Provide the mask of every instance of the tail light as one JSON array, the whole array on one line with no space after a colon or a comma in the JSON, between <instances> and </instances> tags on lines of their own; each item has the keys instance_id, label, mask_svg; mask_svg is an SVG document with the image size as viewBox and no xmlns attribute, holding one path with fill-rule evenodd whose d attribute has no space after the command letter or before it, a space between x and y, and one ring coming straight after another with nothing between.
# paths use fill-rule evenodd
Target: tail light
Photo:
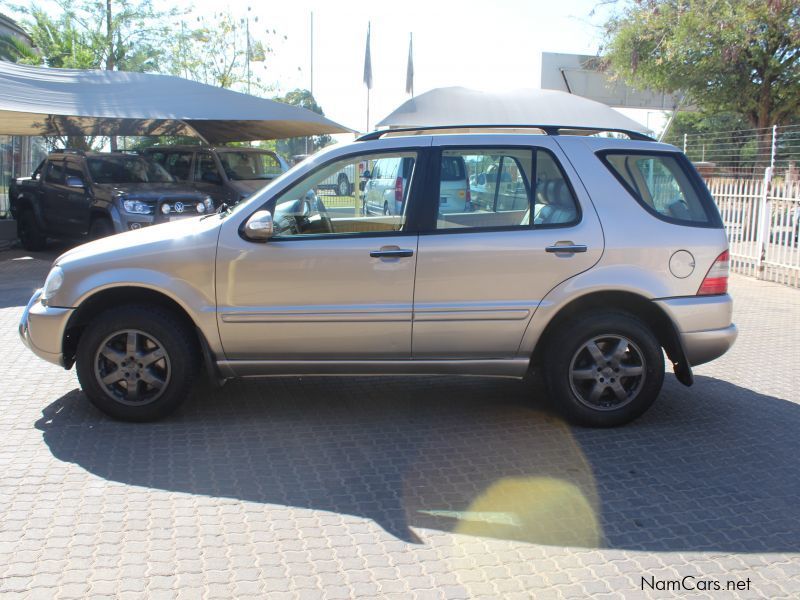
<instances>
[{"instance_id":1,"label":"tail light","mask_svg":"<svg viewBox=\"0 0 800 600\"><path fill-rule=\"evenodd\" d=\"M715 295L727 293L729 273L729 251L727 250L718 256L712 265L698 290L697 295Z\"/></svg>"},{"instance_id":2,"label":"tail light","mask_svg":"<svg viewBox=\"0 0 800 600\"><path fill-rule=\"evenodd\" d=\"M395 201L399 203L403 201L403 181L402 177L397 177L395 183L395 188L394 192L395 194Z\"/></svg>"}]
</instances>

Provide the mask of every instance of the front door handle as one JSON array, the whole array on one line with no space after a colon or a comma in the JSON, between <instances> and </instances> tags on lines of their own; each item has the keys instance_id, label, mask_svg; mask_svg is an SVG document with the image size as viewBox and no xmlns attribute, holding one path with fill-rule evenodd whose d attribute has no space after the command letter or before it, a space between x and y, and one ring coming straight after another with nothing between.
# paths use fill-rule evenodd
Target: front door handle
<instances>
[{"instance_id":1,"label":"front door handle","mask_svg":"<svg viewBox=\"0 0 800 600\"><path fill-rule=\"evenodd\" d=\"M567 244L562 244L564 245L557 244L550 246L546 247L545 251L549 253L585 253L587 250L587 246L579 244Z\"/></svg>"},{"instance_id":2,"label":"front door handle","mask_svg":"<svg viewBox=\"0 0 800 600\"><path fill-rule=\"evenodd\" d=\"M382 249L370 251L370 257L375 258L396 258L409 257L413 256L414 252L412 249L403 249L396 247L383 247Z\"/></svg>"}]
</instances>

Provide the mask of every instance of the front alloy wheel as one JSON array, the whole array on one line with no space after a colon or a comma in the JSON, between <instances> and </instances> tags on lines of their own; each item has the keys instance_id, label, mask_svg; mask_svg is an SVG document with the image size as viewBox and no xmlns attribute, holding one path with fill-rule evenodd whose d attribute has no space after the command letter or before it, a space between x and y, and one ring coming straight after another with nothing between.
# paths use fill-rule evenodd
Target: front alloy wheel
<instances>
[{"instance_id":1,"label":"front alloy wheel","mask_svg":"<svg viewBox=\"0 0 800 600\"><path fill-rule=\"evenodd\" d=\"M156 401L166 391L171 375L170 359L161 342L151 335L139 330L125 329L114 333L107 337L98 348L95 358L95 376L99 385L112 400L126 405L139 406Z\"/></svg>"},{"instance_id":2,"label":"front alloy wheel","mask_svg":"<svg viewBox=\"0 0 800 600\"><path fill-rule=\"evenodd\" d=\"M114 418L130 421L151 421L165 416L177 408L190 393L195 380L200 358L196 334L188 320L178 313L160 306L136 305L125 305L103 312L88 323L79 340L76 356L77 375L85 394L96 407Z\"/></svg>"}]
</instances>

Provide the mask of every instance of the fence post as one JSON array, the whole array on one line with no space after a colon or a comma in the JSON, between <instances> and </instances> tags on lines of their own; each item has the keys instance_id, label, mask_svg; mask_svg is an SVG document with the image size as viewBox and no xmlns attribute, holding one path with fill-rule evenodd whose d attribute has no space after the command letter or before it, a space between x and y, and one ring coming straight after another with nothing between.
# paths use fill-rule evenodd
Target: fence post
<instances>
[{"instance_id":1,"label":"fence post","mask_svg":"<svg viewBox=\"0 0 800 600\"><path fill-rule=\"evenodd\" d=\"M772 132L771 145L771 149L770 168L774 169L776 149L777 125L773 125Z\"/></svg>"},{"instance_id":2,"label":"fence post","mask_svg":"<svg viewBox=\"0 0 800 600\"><path fill-rule=\"evenodd\" d=\"M683 140L683 153L686 154L687 146L687 133L684 133Z\"/></svg>"},{"instance_id":3,"label":"fence post","mask_svg":"<svg viewBox=\"0 0 800 600\"><path fill-rule=\"evenodd\" d=\"M763 280L764 272L764 262L766 258L767 245L769 242L771 223L771 204L769 200L771 184L773 172L773 166L765 168L763 184L759 200L759 204L757 218L756 243L757 257L756 264L757 270L756 277Z\"/></svg>"}]
</instances>

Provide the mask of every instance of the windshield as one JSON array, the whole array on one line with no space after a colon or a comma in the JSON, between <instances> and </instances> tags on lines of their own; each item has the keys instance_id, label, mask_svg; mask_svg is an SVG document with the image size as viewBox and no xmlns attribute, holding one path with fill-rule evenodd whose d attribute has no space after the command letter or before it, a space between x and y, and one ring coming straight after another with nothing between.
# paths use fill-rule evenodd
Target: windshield
<instances>
[{"instance_id":1,"label":"windshield","mask_svg":"<svg viewBox=\"0 0 800 600\"><path fill-rule=\"evenodd\" d=\"M272 179L282 173L282 168L276 156L268 151L260 152L249 151L245 152L226 151L218 153L220 160L228 178L232 180L261 180Z\"/></svg>"},{"instance_id":2,"label":"windshield","mask_svg":"<svg viewBox=\"0 0 800 600\"><path fill-rule=\"evenodd\" d=\"M159 183L174 182L173 177L162 167L156 163L139 156L99 156L87 158L88 169L93 181L98 184L147 183Z\"/></svg>"}]
</instances>

